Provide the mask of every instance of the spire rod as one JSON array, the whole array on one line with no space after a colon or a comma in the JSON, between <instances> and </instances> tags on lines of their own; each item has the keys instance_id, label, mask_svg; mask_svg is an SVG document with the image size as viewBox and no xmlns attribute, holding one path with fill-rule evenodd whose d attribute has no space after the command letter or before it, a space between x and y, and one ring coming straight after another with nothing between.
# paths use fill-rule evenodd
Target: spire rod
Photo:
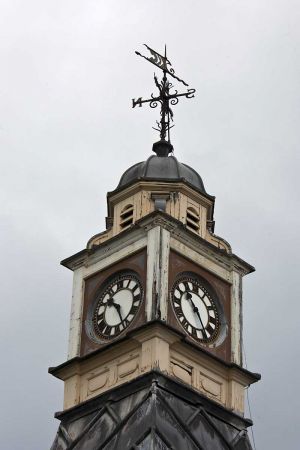
<instances>
[{"instance_id":1,"label":"spire rod","mask_svg":"<svg viewBox=\"0 0 300 450\"><path fill-rule=\"evenodd\" d=\"M159 104L161 109L160 114L160 121L156 121L157 127L153 127L160 135L160 140L158 143L154 144L153 149L158 155L158 146L161 151L164 146L164 155L167 151L166 157L173 149L173 148L170 142L170 129L175 125L170 125L173 121L173 112L170 105L175 106L179 101L179 97L183 96L187 98L194 98L195 89L187 89L187 91L179 94L175 88L173 93L169 92L174 88L173 84L168 80L167 75L168 75L187 86L189 85L186 82L175 75L175 71L167 57L167 48L165 44L164 57L144 43L146 48L150 51L151 56L147 57L136 51L135 53L139 56L145 59L163 71L163 76L160 82L154 72L154 82L160 94L156 97L152 92L151 97L152 98L144 100L141 96L137 99L132 99L132 107L138 106L141 107L143 103L149 103L150 108L156 108ZM159 146L155 144L160 144Z\"/></svg>"}]
</instances>

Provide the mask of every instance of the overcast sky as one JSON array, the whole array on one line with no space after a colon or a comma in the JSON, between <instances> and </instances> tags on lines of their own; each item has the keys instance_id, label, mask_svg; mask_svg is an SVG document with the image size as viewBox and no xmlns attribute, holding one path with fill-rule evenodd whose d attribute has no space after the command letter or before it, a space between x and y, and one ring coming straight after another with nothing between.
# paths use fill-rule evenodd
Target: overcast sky
<instances>
[{"instance_id":1,"label":"overcast sky","mask_svg":"<svg viewBox=\"0 0 300 450\"><path fill-rule=\"evenodd\" d=\"M72 277L72 273L59 265L59 261L84 248L89 238L104 229L106 210L106 192L115 188L123 171L131 165L148 157L157 134L151 129L159 115L148 107L131 109L131 98L150 95L153 90L153 66L133 54L145 43L162 52L165 42L174 68L197 91L194 100L182 99L174 109L176 125L172 132L176 158L195 168L201 175L208 192L216 196L216 233L229 241L235 253L256 267L257 271L246 278L244 285L244 318L245 348L249 370L262 373L262 381L249 389L257 450L297 450L299 446L299 216L300 0L158 0L96 0L0 0L0 50L1 246L1 312L0 316L1 386L0 448L7 450L42 450L50 447L59 424L52 415L62 408L63 383L47 374L47 368L66 360Z\"/></svg>"}]
</instances>

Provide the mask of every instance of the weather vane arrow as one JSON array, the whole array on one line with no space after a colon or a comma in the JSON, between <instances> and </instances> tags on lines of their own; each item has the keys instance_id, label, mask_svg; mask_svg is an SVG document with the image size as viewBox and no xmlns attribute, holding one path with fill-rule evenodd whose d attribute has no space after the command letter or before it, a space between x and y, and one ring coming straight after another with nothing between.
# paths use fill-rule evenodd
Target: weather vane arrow
<instances>
[{"instance_id":1,"label":"weather vane arrow","mask_svg":"<svg viewBox=\"0 0 300 450\"><path fill-rule=\"evenodd\" d=\"M137 106L141 107L145 103L149 103L150 108L155 108L160 104L161 109L160 113L161 119L157 123L157 128L153 128L158 131L159 130L161 142L168 142L170 145L170 129L175 125L170 125L173 120L173 112L170 105L175 106L179 101L179 97L193 98L196 91L195 89L187 89L187 91L183 93L179 93L175 88L173 93L170 92L174 85L168 80L167 75L168 75L187 86L189 85L177 76L170 62L167 57L166 46L165 47L165 52L164 56L160 54L145 44L144 44L151 54L151 56L147 57L136 51L135 53L139 56L145 59L163 71L163 76L160 82L154 73L154 78L155 84L159 91L159 95L155 96L151 93L151 98L145 100L141 97L132 100L132 107L134 108Z\"/></svg>"}]
</instances>

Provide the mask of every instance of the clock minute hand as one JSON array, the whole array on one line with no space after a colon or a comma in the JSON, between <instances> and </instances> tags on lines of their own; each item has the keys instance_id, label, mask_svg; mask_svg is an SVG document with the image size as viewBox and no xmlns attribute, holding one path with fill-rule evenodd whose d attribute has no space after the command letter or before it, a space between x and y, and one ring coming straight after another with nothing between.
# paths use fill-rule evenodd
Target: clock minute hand
<instances>
[{"instance_id":1,"label":"clock minute hand","mask_svg":"<svg viewBox=\"0 0 300 450\"><path fill-rule=\"evenodd\" d=\"M206 332L202 321L201 316L199 312L198 308L193 301L192 296L190 292L188 292L186 293L187 299L189 299L190 300L193 307L193 311L196 312L197 315L201 324L204 335L206 336Z\"/></svg>"},{"instance_id":2,"label":"clock minute hand","mask_svg":"<svg viewBox=\"0 0 300 450\"><path fill-rule=\"evenodd\" d=\"M120 318L121 322L123 322L122 316L120 311L121 307L120 304L116 303L113 303L113 304L117 310L118 314Z\"/></svg>"}]
</instances>

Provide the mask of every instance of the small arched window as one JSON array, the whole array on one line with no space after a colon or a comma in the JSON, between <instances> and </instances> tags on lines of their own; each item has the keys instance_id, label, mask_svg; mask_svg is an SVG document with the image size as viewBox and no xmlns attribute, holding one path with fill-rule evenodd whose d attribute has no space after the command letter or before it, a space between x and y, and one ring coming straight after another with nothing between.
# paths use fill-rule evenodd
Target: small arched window
<instances>
[{"instance_id":1,"label":"small arched window","mask_svg":"<svg viewBox=\"0 0 300 450\"><path fill-rule=\"evenodd\" d=\"M134 209L132 204L128 204L130 205L126 205L122 210L120 217L120 225L121 229L125 229L132 225L133 221L133 213Z\"/></svg>"},{"instance_id":2,"label":"small arched window","mask_svg":"<svg viewBox=\"0 0 300 450\"><path fill-rule=\"evenodd\" d=\"M197 232L199 231L199 227L200 217L198 212L193 207L189 207L187 208L186 219L186 224L187 228L195 232Z\"/></svg>"}]
</instances>

